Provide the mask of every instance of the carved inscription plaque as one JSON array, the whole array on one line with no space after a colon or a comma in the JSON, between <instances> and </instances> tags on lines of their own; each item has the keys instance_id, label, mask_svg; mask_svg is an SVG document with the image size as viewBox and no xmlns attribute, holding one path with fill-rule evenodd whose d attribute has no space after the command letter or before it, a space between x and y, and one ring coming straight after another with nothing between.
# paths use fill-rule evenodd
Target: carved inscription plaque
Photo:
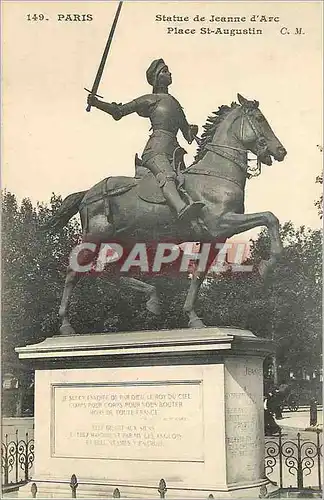
<instances>
[{"instance_id":1,"label":"carved inscription plaque","mask_svg":"<svg viewBox=\"0 0 324 500\"><path fill-rule=\"evenodd\" d=\"M67 384L53 386L53 430L52 455L58 457L151 460L201 461L203 457L203 440L202 395L200 381L179 383L131 383L90 385L86 384L75 385Z\"/></svg>"},{"instance_id":2,"label":"carved inscription plaque","mask_svg":"<svg viewBox=\"0 0 324 500\"><path fill-rule=\"evenodd\" d=\"M238 360L229 360L226 364L227 371L226 376L225 406L226 426L226 441L228 476L230 482L240 482L257 480L262 476L263 468L263 453L264 449L263 436L262 376L262 360L242 358Z\"/></svg>"}]
</instances>

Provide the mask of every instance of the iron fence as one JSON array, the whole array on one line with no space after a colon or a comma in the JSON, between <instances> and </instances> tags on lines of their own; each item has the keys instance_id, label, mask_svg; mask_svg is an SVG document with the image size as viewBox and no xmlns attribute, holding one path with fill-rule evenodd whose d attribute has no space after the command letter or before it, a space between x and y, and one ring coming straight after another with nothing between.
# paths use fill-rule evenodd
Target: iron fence
<instances>
[{"instance_id":1,"label":"iron fence","mask_svg":"<svg viewBox=\"0 0 324 500\"><path fill-rule=\"evenodd\" d=\"M162 477L157 486L156 489L159 495L157 498L164 499L166 498L167 487L166 482ZM75 474L73 474L70 480L69 485L71 489L71 498L77 498L77 489L79 485L77 478ZM34 481L31 485L31 498L37 498L38 489L37 485ZM120 489L116 487L112 493L112 498L122 498ZM213 494L209 494L206 500L210 500L214 499ZM108 499L108 494L107 497Z\"/></svg>"},{"instance_id":2,"label":"iron fence","mask_svg":"<svg viewBox=\"0 0 324 500\"><path fill-rule=\"evenodd\" d=\"M295 485L294 487L301 491L307 488L312 488L322 492L322 481L321 472L323 452L320 436L322 431L316 428L315 435L312 431L311 435L315 437L313 442L310 438L310 433L307 433L307 439L298 432L296 440L289 439L284 440L281 428L277 437L266 441L265 464L265 470L266 474L270 479L275 478L275 482L281 489L294 486L289 482L294 479Z\"/></svg>"},{"instance_id":3,"label":"iron fence","mask_svg":"<svg viewBox=\"0 0 324 500\"><path fill-rule=\"evenodd\" d=\"M25 439L19 439L18 434L18 430L16 430L14 439L8 442L8 434L5 434L1 447L1 457L2 479L2 488L4 489L10 486L16 485L18 486L28 482L30 478L29 476L34 460L34 439L29 439L28 431L25 435Z\"/></svg>"},{"instance_id":4,"label":"iron fence","mask_svg":"<svg viewBox=\"0 0 324 500\"><path fill-rule=\"evenodd\" d=\"M280 489L291 488L301 491L307 488L322 492L322 462L323 453L321 439L321 430L317 429L315 433L302 434L298 431L296 439L284 439L284 435L280 429L278 436L267 440L265 448L265 473L267 478ZM31 481L30 474L34 460L34 439L29 439L28 432L25 439L18 439L18 429L13 440L9 441L7 433L1 448L2 472L2 486L4 490L9 487L21 485ZM76 498L77 489L79 485L76 475L74 474L70 478L71 498ZM167 488L165 480L161 479L156 489L161 498L166 498ZM31 498L37 498L37 485L34 481L31 486ZM112 498L121 498L121 487L115 487ZM207 499L215 498L211 493Z\"/></svg>"}]
</instances>

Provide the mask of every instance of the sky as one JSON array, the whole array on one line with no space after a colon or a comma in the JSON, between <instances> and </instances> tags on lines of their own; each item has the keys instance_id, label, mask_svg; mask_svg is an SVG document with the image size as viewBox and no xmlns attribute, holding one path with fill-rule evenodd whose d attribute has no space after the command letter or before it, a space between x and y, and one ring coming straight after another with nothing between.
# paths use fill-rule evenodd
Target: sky
<instances>
[{"instance_id":1,"label":"sky","mask_svg":"<svg viewBox=\"0 0 324 500\"><path fill-rule=\"evenodd\" d=\"M208 115L219 106L236 100L238 92L250 99L256 99L273 130L288 152L286 160L264 168L261 176L247 182L245 212L272 211L282 223L291 219L295 225L321 226L314 203L320 194L320 186L314 183L322 168L322 154L317 145L322 145L322 2L194 2L124 2L111 49L98 93L108 101L125 102L151 91L145 79L145 71L153 59L163 57L174 76L170 92L181 102L189 122L198 124L200 133ZM49 201L52 192L66 196L73 192L87 189L105 177L113 175L134 175L134 155L142 151L149 134L149 121L132 114L116 123L110 116L95 109L85 112L87 92L83 89L92 85L117 7L117 2L50 2L2 1L2 111L3 123L2 146L2 187L16 194L19 200L27 196L33 201ZM262 35L199 34L200 27L219 28L249 28L262 29ZM246 16L246 23L208 22L212 16ZM189 16L189 22L165 22L155 20L158 14L162 16ZM186 35L166 33L169 27L196 29L196 34ZM68 14L91 14L93 21L69 21ZM188 152L186 161L189 165L195 152L195 145L188 146L179 134L180 142ZM44 14L44 21L28 21L28 15ZM207 17L205 23L191 20L196 14ZM257 22L249 21L252 15L259 16ZM294 34L297 27L302 29L303 34ZM291 34L281 34L282 28L286 28ZM268 20L260 22L260 16L265 16ZM269 21L270 16L279 20Z\"/></svg>"}]
</instances>

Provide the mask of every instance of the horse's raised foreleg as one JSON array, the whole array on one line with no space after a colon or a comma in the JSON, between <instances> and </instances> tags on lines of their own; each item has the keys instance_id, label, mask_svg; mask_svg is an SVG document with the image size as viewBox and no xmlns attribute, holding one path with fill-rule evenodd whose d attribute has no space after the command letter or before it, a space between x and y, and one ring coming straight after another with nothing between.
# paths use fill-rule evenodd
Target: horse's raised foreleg
<instances>
[{"instance_id":1,"label":"horse's raised foreleg","mask_svg":"<svg viewBox=\"0 0 324 500\"><path fill-rule=\"evenodd\" d=\"M60 329L60 333L63 335L71 335L75 334L75 331L71 325L69 321L68 314L68 309L71 296L74 288L81 276L80 273L75 272L69 267L67 270L67 272L64 289L60 306L59 311L59 315L62 322Z\"/></svg>"},{"instance_id":2,"label":"horse's raised foreleg","mask_svg":"<svg viewBox=\"0 0 324 500\"><path fill-rule=\"evenodd\" d=\"M204 328L205 326L202 320L199 318L194 309L200 288L205 278L207 271L198 271L196 267L191 280L190 287L187 294L185 302L183 307L183 311L189 316L189 321L188 326L192 328Z\"/></svg>"},{"instance_id":3,"label":"horse's raised foreleg","mask_svg":"<svg viewBox=\"0 0 324 500\"><path fill-rule=\"evenodd\" d=\"M160 302L158 294L156 287L147 283L142 281L135 278L125 277L120 277L120 284L130 287L135 290L144 293L148 298L146 305L147 310L156 315L160 314Z\"/></svg>"},{"instance_id":4,"label":"horse's raised foreleg","mask_svg":"<svg viewBox=\"0 0 324 500\"><path fill-rule=\"evenodd\" d=\"M270 258L267 260L263 260L260 264L260 273L264 278L268 272L271 271L282 253L283 249L279 231L279 222L276 216L271 212L259 212L261 213L247 214L226 213L219 219L218 235L226 232L232 235L240 233L259 226L266 226L269 232L270 238Z\"/></svg>"}]
</instances>

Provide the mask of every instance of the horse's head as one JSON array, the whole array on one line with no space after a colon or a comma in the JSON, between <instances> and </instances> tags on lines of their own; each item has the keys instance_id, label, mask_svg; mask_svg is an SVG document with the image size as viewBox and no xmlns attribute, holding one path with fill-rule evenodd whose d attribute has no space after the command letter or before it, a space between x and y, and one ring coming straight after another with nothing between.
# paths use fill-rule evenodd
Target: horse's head
<instances>
[{"instance_id":1,"label":"horse's head","mask_svg":"<svg viewBox=\"0 0 324 500\"><path fill-rule=\"evenodd\" d=\"M267 165L272 165L272 157L278 161L283 161L287 152L272 130L266 119L260 110L258 101L251 101L238 94L238 100L241 106L241 120L237 120L238 126L236 132L236 138L242 145L256 155L261 162Z\"/></svg>"}]
</instances>

